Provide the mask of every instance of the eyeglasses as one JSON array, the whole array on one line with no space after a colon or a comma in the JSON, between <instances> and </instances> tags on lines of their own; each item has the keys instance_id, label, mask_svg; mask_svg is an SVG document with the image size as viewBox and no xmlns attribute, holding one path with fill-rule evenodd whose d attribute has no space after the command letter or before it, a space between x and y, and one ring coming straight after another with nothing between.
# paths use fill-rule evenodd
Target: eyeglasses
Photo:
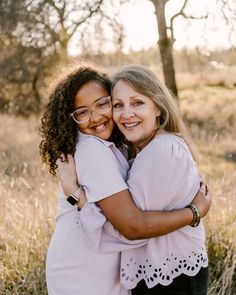
<instances>
[{"instance_id":1,"label":"eyeglasses","mask_svg":"<svg viewBox=\"0 0 236 295\"><path fill-rule=\"evenodd\" d=\"M87 122L91 118L92 114L93 110L94 111L99 114L104 114L110 111L112 107L111 100L111 96L107 96L101 98L97 101L94 103L93 108L90 109L86 107L79 108L77 109L69 115L74 119L74 120L76 123L81 124Z\"/></svg>"}]
</instances>

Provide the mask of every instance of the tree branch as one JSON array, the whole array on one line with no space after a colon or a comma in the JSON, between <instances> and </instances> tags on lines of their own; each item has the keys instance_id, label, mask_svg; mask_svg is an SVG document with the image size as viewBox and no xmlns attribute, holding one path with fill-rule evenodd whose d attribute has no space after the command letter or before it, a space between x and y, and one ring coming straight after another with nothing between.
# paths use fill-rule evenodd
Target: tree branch
<instances>
[{"instance_id":1,"label":"tree branch","mask_svg":"<svg viewBox=\"0 0 236 295\"><path fill-rule=\"evenodd\" d=\"M74 22L75 26L72 31L69 35L71 37L72 37L79 26L84 23L94 14L98 12L100 8L102 3L103 3L103 0L100 0L92 6L90 6L88 10L89 10L89 14L86 16L81 20L77 22Z\"/></svg>"},{"instance_id":2,"label":"tree branch","mask_svg":"<svg viewBox=\"0 0 236 295\"><path fill-rule=\"evenodd\" d=\"M171 39L174 40L174 21L178 16L182 16L187 19L196 19L194 20L204 19L208 18L208 14L204 16L196 17L189 15L188 15L184 12L184 8L185 9L188 2L188 0L185 0L179 12L178 12L171 17L170 22L170 26L167 28L170 30L171 34Z\"/></svg>"}]
</instances>

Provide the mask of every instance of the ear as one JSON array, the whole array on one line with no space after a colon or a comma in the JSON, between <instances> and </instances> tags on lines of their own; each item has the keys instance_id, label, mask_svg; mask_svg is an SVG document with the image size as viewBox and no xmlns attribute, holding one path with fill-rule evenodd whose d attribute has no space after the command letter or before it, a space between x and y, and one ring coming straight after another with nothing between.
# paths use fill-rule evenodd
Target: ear
<instances>
[{"instance_id":1,"label":"ear","mask_svg":"<svg viewBox=\"0 0 236 295\"><path fill-rule=\"evenodd\" d=\"M161 112L159 108L157 106L156 109L156 117L159 117L161 114Z\"/></svg>"}]
</instances>

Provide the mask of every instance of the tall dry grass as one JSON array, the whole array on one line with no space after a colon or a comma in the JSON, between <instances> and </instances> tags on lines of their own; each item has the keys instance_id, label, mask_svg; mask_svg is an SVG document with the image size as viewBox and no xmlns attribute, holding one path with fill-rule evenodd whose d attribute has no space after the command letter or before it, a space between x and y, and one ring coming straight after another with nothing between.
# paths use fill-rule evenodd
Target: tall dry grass
<instances>
[{"instance_id":1,"label":"tall dry grass","mask_svg":"<svg viewBox=\"0 0 236 295\"><path fill-rule=\"evenodd\" d=\"M53 228L56 209L56 201L57 185L56 180L49 176L46 168L42 166L38 153L38 146L40 139L37 134L38 119L32 118L26 120L0 115L0 242L0 294L8 295L29 294L47 294L45 283L45 257L48 244ZM200 163L200 169L205 176L214 194L214 199L211 210L205 220L207 232L207 243L210 265L210 274L209 295L231 295L236 294L236 161L236 90L232 85L229 87L203 84L199 83L192 88L183 88L180 93L181 101L180 105L185 118L189 121L191 130L201 154Z\"/></svg>"},{"instance_id":2,"label":"tall dry grass","mask_svg":"<svg viewBox=\"0 0 236 295\"><path fill-rule=\"evenodd\" d=\"M217 75L216 71L212 74L207 73L195 76L195 82L189 74L182 77L182 85L192 85L188 88L183 88L180 92L180 104L182 113L184 117L188 122L192 134L200 152L200 169L208 182L213 192L214 198L211 210L205 220L207 235L207 245L209 256L210 276L209 291L209 295L231 295L236 294L236 190L236 86L236 71L231 69L229 72L224 71Z\"/></svg>"},{"instance_id":3,"label":"tall dry grass","mask_svg":"<svg viewBox=\"0 0 236 295\"><path fill-rule=\"evenodd\" d=\"M56 204L56 183L50 177L42 166L39 159L38 152L39 137L37 135L37 131L38 121L34 118L27 120L14 118L5 116L0 116L0 123L0 205L0 294L8 295L19 294L46 294L44 270L45 256L49 238L53 229Z\"/></svg>"}]
</instances>

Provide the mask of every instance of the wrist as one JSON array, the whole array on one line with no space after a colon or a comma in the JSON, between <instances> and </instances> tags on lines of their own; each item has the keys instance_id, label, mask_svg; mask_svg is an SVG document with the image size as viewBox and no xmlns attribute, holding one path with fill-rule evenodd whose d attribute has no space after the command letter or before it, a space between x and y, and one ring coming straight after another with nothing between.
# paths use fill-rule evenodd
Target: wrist
<instances>
[{"instance_id":1,"label":"wrist","mask_svg":"<svg viewBox=\"0 0 236 295\"><path fill-rule=\"evenodd\" d=\"M82 188L80 185L75 191L68 196L67 195L67 199L66 199L70 204L74 206L75 205L80 201L80 196L82 189Z\"/></svg>"},{"instance_id":2,"label":"wrist","mask_svg":"<svg viewBox=\"0 0 236 295\"><path fill-rule=\"evenodd\" d=\"M197 207L192 203L188 205L184 208L189 208L192 212L193 216L192 223L191 221L190 226L195 227L199 225L200 224L200 220L201 218L200 213Z\"/></svg>"},{"instance_id":3,"label":"wrist","mask_svg":"<svg viewBox=\"0 0 236 295\"><path fill-rule=\"evenodd\" d=\"M63 186L64 194L68 197L72 194L76 193L79 189L80 187L77 182L74 186L71 186L71 185L67 188L64 184Z\"/></svg>"}]
</instances>

